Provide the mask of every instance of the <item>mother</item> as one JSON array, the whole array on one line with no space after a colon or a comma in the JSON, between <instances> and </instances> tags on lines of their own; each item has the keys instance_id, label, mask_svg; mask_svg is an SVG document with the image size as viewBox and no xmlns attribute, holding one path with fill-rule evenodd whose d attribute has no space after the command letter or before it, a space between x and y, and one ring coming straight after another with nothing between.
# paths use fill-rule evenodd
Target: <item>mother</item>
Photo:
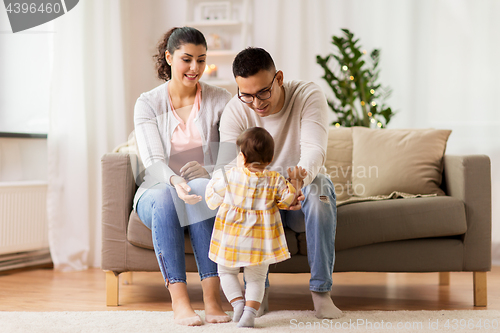
<instances>
[{"instance_id":1,"label":"mother","mask_svg":"<svg viewBox=\"0 0 500 333\"><path fill-rule=\"evenodd\" d=\"M226 90L199 81L206 67L207 44L203 34L193 27L172 28L165 34L158 46L158 53L155 57L158 77L166 82L150 91L141 94L135 105L134 118L137 145L146 170L146 175L134 198L134 208L145 225L152 230L154 248L161 271L170 294L176 323L191 326L203 324L201 318L194 312L187 293L184 242L184 231L188 228L202 286L205 309L205 321L213 323L230 321L230 317L222 310L217 265L208 258L209 245L214 221L214 212L207 208L204 198L205 188L209 181L209 173L217 155L214 143L219 143L218 123L224 107L232 96Z\"/></svg>"}]
</instances>

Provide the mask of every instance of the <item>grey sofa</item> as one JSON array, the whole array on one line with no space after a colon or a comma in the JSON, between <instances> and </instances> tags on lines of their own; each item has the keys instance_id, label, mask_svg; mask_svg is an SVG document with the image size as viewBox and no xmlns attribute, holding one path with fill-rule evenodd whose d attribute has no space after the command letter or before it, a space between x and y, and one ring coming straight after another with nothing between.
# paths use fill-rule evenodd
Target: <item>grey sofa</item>
<instances>
[{"instance_id":1,"label":"grey sofa","mask_svg":"<svg viewBox=\"0 0 500 333\"><path fill-rule=\"evenodd\" d=\"M338 206L335 272L440 272L440 282L446 284L451 271L462 271L473 272L474 282L474 305L483 307L487 305L486 272L491 270L491 193L490 160L484 155L462 156L445 156L442 188L447 196L362 202ZM138 271L160 271L153 249L150 230L144 226L132 208L132 202L136 188L133 171L136 167L135 157L125 153L109 153L102 156L102 269L106 271L107 283L107 305L118 305L118 277L120 273ZM286 229L286 237L292 258L270 267L270 272L291 273L309 273L305 234ZM188 236L185 238L187 271L197 271Z\"/></svg>"}]
</instances>

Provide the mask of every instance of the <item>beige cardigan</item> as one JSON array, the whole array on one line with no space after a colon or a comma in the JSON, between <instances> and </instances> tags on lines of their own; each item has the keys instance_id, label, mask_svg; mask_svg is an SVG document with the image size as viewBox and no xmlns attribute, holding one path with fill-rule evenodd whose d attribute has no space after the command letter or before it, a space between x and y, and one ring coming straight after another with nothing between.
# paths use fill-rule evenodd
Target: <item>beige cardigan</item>
<instances>
[{"instance_id":1,"label":"beige cardigan","mask_svg":"<svg viewBox=\"0 0 500 333\"><path fill-rule=\"evenodd\" d=\"M176 174L168 167L172 133L179 123L171 111L168 95L168 82L140 95L135 105L134 116L135 133L139 154L146 169L144 180L140 185L134 198L134 210L141 195L148 189L159 183L170 184L170 177ZM225 89L213 86L200 81L202 92L202 98L199 112L194 121L203 141L204 166L210 174L216 162L218 152L219 134L219 122L223 109L231 97L230 93Z\"/></svg>"}]
</instances>

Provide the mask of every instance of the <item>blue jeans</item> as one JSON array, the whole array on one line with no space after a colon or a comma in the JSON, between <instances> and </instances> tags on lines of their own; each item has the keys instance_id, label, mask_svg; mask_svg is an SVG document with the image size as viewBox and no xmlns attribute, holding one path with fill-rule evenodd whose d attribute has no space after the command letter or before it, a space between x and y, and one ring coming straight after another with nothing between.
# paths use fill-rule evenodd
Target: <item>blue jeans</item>
<instances>
[{"instance_id":1,"label":"blue jeans","mask_svg":"<svg viewBox=\"0 0 500 333\"><path fill-rule=\"evenodd\" d=\"M333 184L329 178L322 174L318 174L311 184L302 189L305 199L301 203L302 207L301 210L295 211L280 210L283 225L297 232L305 232L306 234L308 260L311 274L310 283L310 290L317 292L326 292L331 290L332 286L332 279L335 257L335 239L337 219L336 197Z\"/></svg>"},{"instance_id":2,"label":"blue jeans","mask_svg":"<svg viewBox=\"0 0 500 333\"><path fill-rule=\"evenodd\" d=\"M205 201L205 189L210 179L198 178L187 183L191 188L190 194L197 194L203 197L202 201L194 205L187 204L178 198L175 188L169 185L159 184L149 189L142 195L137 204L137 212L142 222L151 230L154 248L162 275L166 283L186 282L186 271L185 258L184 235L185 228L188 228L193 251L201 280L209 277L218 276L217 269L217 264L210 260L208 256L210 243L216 212L209 209Z\"/></svg>"}]
</instances>

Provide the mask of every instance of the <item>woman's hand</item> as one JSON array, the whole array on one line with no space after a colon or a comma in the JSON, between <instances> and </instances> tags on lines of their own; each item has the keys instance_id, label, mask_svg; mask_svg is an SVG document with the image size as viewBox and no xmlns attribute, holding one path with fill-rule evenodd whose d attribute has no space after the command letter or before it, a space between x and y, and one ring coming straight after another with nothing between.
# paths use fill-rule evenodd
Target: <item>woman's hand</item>
<instances>
[{"instance_id":1,"label":"woman's hand","mask_svg":"<svg viewBox=\"0 0 500 333\"><path fill-rule=\"evenodd\" d=\"M195 161L193 161L186 163L180 170L181 176L188 182L196 178L209 178L209 173L201 166L199 162Z\"/></svg>"},{"instance_id":2,"label":"woman's hand","mask_svg":"<svg viewBox=\"0 0 500 333\"><path fill-rule=\"evenodd\" d=\"M190 195L189 193L191 190L186 181L186 180L181 177L177 176L172 176L171 179L171 184L175 187L178 197L186 203L189 204L193 205L201 201L202 197L198 195L193 195L195 194Z\"/></svg>"}]
</instances>

